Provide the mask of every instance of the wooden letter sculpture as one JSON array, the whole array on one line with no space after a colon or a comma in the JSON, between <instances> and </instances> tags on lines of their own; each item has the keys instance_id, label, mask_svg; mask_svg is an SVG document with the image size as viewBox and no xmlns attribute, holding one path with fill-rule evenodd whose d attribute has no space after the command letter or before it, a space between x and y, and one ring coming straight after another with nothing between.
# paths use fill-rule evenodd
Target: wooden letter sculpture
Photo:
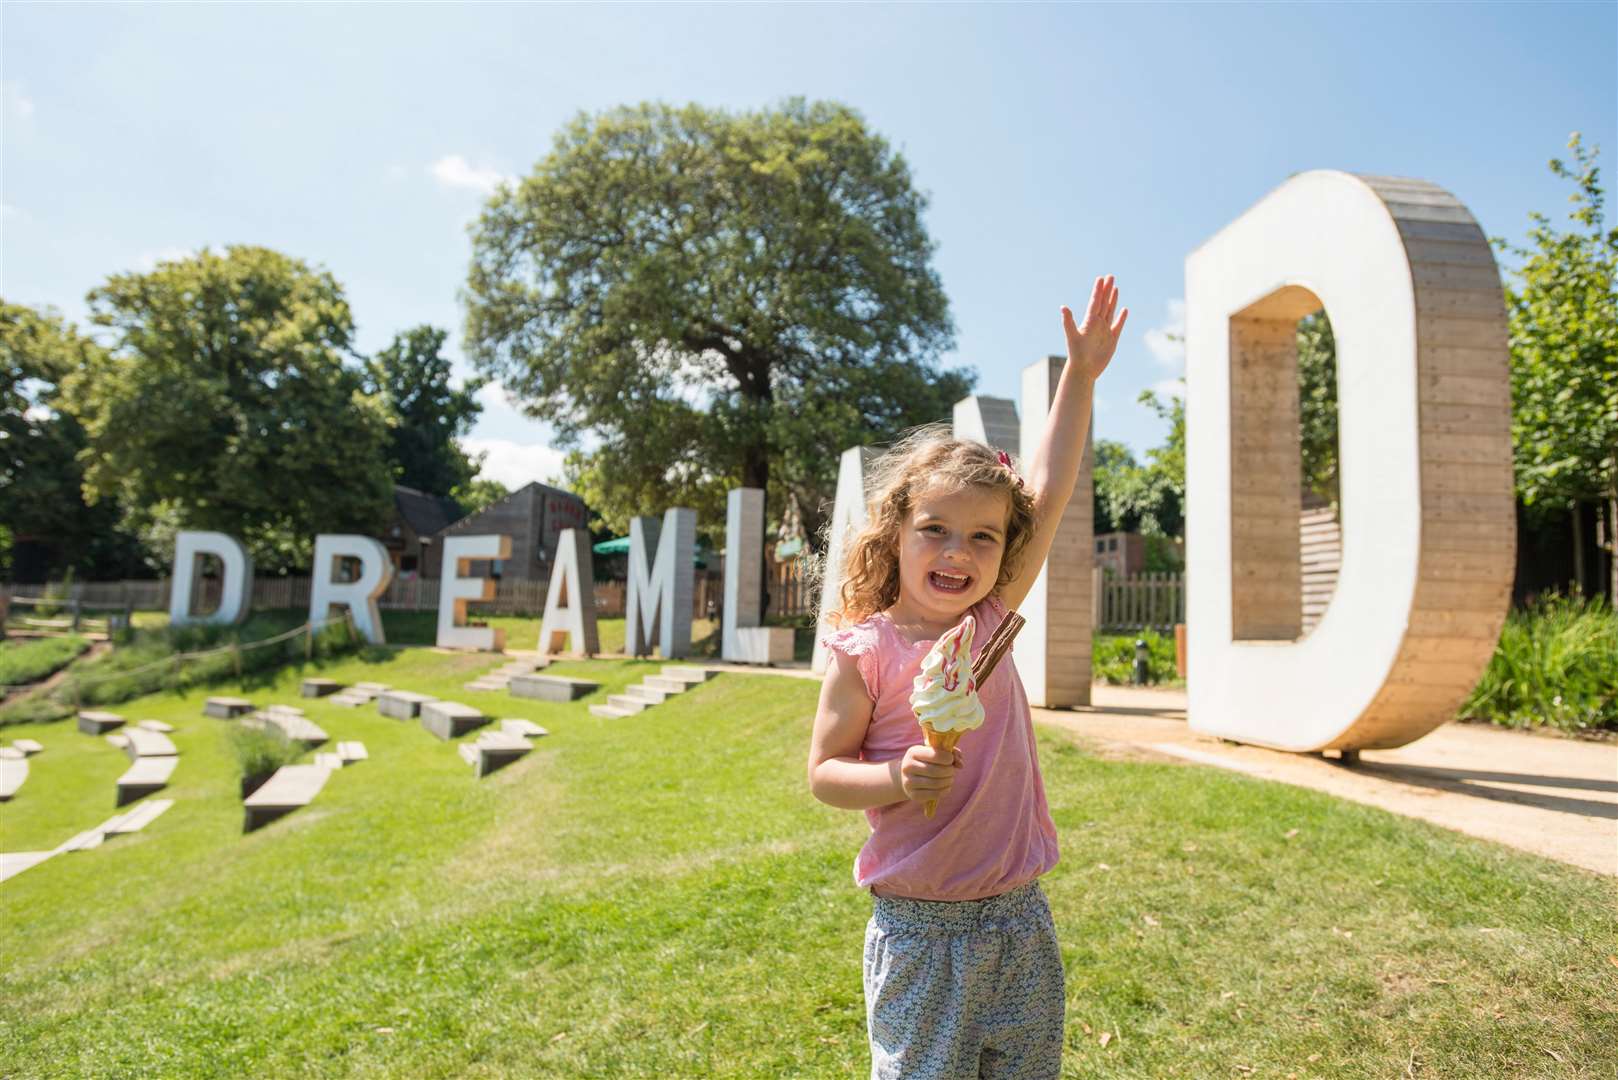
<instances>
[{"instance_id":1,"label":"wooden letter sculpture","mask_svg":"<svg viewBox=\"0 0 1618 1080\"><path fill-rule=\"evenodd\" d=\"M1490 659L1506 613L1515 564L1506 323L1500 279L1487 239L1465 207L1444 190L1422 181L1318 171L1294 176L1187 258L1188 358L1187 432L1189 712L1192 729L1234 740L1294 751L1395 747L1416 740L1452 717ZM1318 625L1302 637L1299 553L1300 480L1296 322L1325 306L1337 343L1343 554L1337 588Z\"/></svg>"}]
</instances>

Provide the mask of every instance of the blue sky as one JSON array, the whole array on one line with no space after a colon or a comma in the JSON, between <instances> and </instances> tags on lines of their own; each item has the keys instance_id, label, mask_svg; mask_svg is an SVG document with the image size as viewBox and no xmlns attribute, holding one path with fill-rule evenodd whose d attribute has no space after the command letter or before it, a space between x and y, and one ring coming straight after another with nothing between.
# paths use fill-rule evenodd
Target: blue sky
<instances>
[{"instance_id":1,"label":"blue sky","mask_svg":"<svg viewBox=\"0 0 1618 1080\"><path fill-rule=\"evenodd\" d=\"M206 245L265 244L327 268L346 286L366 353L418 322L448 327L458 350L468 223L492 182L529 171L569 116L647 99L751 109L794 95L845 101L904 153L932 202L927 220L958 329L958 349L945 360L977 367L980 393L1015 396L1020 368L1061 347L1057 305L1083 303L1094 275L1115 272L1133 314L1126 340L1099 390L1097 433L1144 449L1160 441L1161 425L1135 396L1176 376L1181 364L1167 338L1183 295L1184 255L1294 172L1320 167L1425 177L1461 197L1490 235L1522 239L1531 209L1561 216L1567 191L1544 167L1578 129L1609 158L1618 150L1618 4L1509 5L565 6L81 6L7 3L0 11L0 295L84 318L84 294L108 275ZM511 484L555 471L548 431L491 391L471 446L489 453L488 471Z\"/></svg>"}]
</instances>

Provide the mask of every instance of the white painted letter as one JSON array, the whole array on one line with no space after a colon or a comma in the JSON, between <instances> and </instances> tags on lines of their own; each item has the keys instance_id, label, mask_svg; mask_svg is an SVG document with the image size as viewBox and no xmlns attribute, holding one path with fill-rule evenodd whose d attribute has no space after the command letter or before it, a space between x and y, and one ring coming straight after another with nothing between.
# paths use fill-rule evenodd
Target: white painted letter
<instances>
[{"instance_id":1,"label":"white painted letter","mask_svg":"<svg viewBox=\"0 0 1618 1080\"><path fill-rule=\"evenodd\" d=\"M954 438L981 442L993 448L1011 453L1020 453L1021 435L1015 403L1009 399L973 395L954 404L952 429Z\"/></svg>"},{"instance_id":2,"label":"white painted letter","mask_svg":"<svg viewBox=\"0 0 1618 1080\"><path fill-rule=\"evenodd\" d=\"M511 558L511 538L506 535L445 536L443 548L437 641L438 647L491 651L501 651L504 646L504 631L495 628L466 626L468 601L489 601L496 597L496 582L491 578L471 578L469 563L475 560L502 560Z\"/></svg>"},{"instance_id":3,"label":"white painted letter","mask_svg":"<svg viewBox=\"0 0 1618 1080\"><path fill-rule=\"evenodd\" d=\"M225 533L198 531L177 532L170 607L170 625L231 625L243 622L250 611L253 584L253 561L240 542ZM201 556L212 555L220 559L223 566L220 605L214 612L195 616L190 614L194 586Z\"/></svg>"},{"instance_id":4,"label":"white painted letter","mask_svg":"<svg viewBox=\"0 0 1618 1080\"><path fill-rule=\"evenodd\" d=\"M872 447L861 446L845 450L841 457L835 498L822 576L822 585L812 669L815 673L824 673L828 662L827 650L820 640L834 629L828 619L828 612L836 605L841 585L842 562L851 538L867 522L866 479L878 451Z\"/></svg>"},{"instance_id":5,"label":"white painted letter","mask_svg":"<svg viewBox=\"0 0 1618 1080\"><path fill-rule=\"evenodd\" d=\"M346 607L351 611L355 626L371 644L385 644L385 633L376 602L393 578L393 564L386 549L381 542L365 536L348 534L324 534L316 536L309 617L311 624L329 618L332 606ZM361 572L356 582L338 583L334 577L336 561L341 558L355 558L361 562Z\"/></svg>"},{"instance_id":6,"label":"white painted letter","mask_svg":"<svg viewBox=\"0 0 1618 1080\"><path fill-rule=\"evenodd\" d=\"M635 656L650 655L653 646L652 626L659 625L657 646L666 660L690 655L694 597L694 554L697 511L687 508L672 508L666 511L662 524L654 517L638 517L631 520L626 611L626 651ZM655 560L650 554L655 547Z\"/></svg>"},{"instance_id":7,"label":"white painted letter","mask_svg":"<svg viewBox=\"0 0 1618 1080\"><path fill-rule=\"evenodd\" d=\"M557 654L567 651L587 657L600 652L596 613L592 555L588 533L581 529L570 528L560 531L539 637L539 652L546 654Z\"/></svg>"},{"instance_id":8,"label":"white painted letter","mask_svg":"<svg viewBox=\"0 0 1618 1080\"><path fill-rule=\"evenodd\" d=\"M1441 188L1424 182L1317 170L1290 179L1187 258L1188 683L1191 726L1197 731L1292 751L1392 747L1414 741L1453 716L1491 656L1509 602L1515 542L1505 315L1499 277L1488 242L1466 208ZM1296 321L1325 305L1337 344L1342 560L1336 590L1317 626L1301 639L1299 532L1300 486Z\"/></svg>"},{"instance_id":9,"label":"white painted letter","mask_svg":"<svg viewBox=\"0 0 1618 1080\"><path fill-rule=\"evenodd\" d=\"M762 489L740 488L728 492L725 561L725 582L722 621L722 658L731 662L765 664L789 661L793 658L794 631L788 627L766 627L762 625L763 547L765 493Z\"/></svg>"}]
</instances>

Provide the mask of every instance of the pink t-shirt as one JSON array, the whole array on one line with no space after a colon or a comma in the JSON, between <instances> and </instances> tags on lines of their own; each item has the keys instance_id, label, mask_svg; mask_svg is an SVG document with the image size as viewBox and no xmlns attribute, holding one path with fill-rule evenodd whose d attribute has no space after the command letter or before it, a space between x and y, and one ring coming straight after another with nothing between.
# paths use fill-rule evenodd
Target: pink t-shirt
<instances>
[{"instance_id":1,"label":"pink t-shirt","mask_svg":"<svg viewBox=\"0 0 1618 1080\"><path fill-rule=\"evenodd\" d=\"M1042 785L1028 702L1009 652L978 692L986 714L982 727L963 736L958 745L965 760L931 820L925 817L923 803L909 800L865 811L873 832L855 860L854 881L882 895L945 901L971 900L997 895L1036 879L1057 864L1058 842ZM924 739L909 703L913 680L933 641L906 642L885 613L827 635L824 644L852 658L875 705L859 756L864 761L889 761ZM1006 608L993 594L971 610L977 621L974 657L1006 615Z\"/></svg>"}]
</instances>

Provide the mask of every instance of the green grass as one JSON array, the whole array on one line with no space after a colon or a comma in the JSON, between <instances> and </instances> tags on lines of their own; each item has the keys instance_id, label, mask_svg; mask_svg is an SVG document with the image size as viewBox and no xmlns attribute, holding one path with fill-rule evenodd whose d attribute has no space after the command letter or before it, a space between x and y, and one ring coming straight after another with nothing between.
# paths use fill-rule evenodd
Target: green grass
<instances>
[{"instance_id":1,"label":"green grass","mask_svg":"<svg viewBox=\"0 0 1618 1080\"><path fill-rule=\"evenodd\" d=\"M89 648L89 641L79 636L44 638L23 638L0 640L0 686L22 686L45 678L66 665Z\"/></svg>"},{"instance_id":2,"label":"green grass","mask_svg":"<svg viewBox=\"0 0 1618 1080\"><path fill-rule=\"evenodd\" d=\"M118 711L174 722L181 763L167 792L178 803L145 832L51 860L0 886L6 961L0 968L0 1055L7 1076L852 1076L866 1070L859 954L869 900L849 882L864 819L813 802L802 777L807 731L818 688L812 681L726 675L639 716L607 723L584 708L657 667L637 660L556 665L605 683L587 702L553 706L461 689L498 659L411 650L326 663L323 674L404 685L543 723L553 734L523 761L479 783L452 749L411 724L320 702L301 702L335 739L362 739L372 759L336 773L314 805L244 837L227 724L199 716L203 690L145 698ZM1097 760L1060 732L1040 731L1041 756L1064 859L1047 879L1068 972L1067 1076L1260 1076L1611 1076L1618 1062L1614 993L1618 890L1610 880L1316 793L1200 768ZM0 809L6 851L48 846L111 815L113 780L126 763L112 747L60 723L12 730L47 745L18 799ZM296 700L297 667L245 690L258 704Z\"/></svg>"}]
</instances>

